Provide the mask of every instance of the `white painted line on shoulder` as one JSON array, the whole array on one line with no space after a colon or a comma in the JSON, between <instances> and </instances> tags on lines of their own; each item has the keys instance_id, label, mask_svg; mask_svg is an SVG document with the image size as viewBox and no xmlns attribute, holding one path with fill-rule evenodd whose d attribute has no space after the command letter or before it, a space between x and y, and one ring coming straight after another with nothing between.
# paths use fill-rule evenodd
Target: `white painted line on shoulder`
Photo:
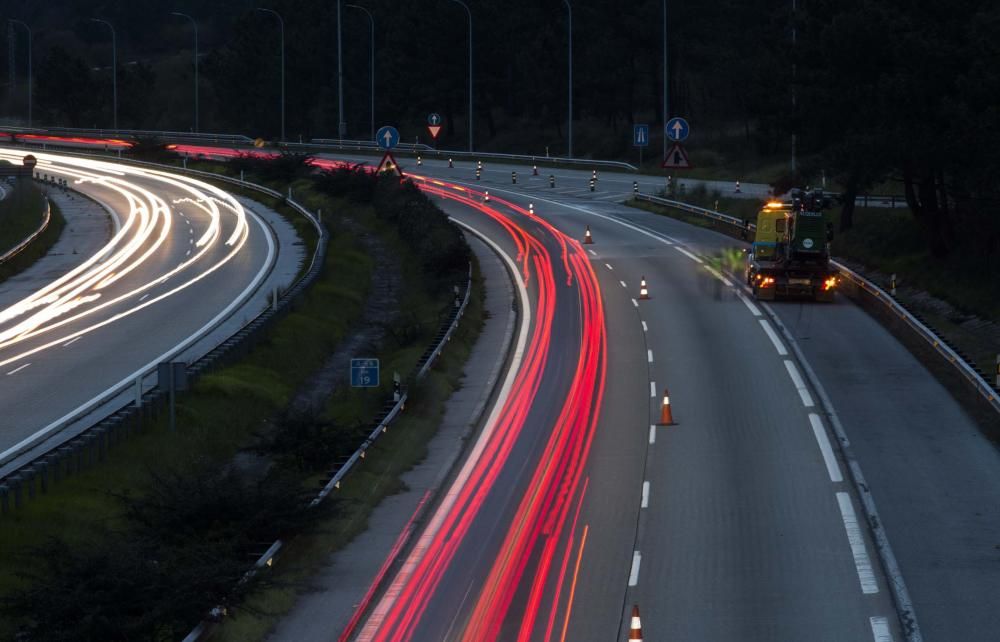
<instances>
[{"instance_id":1,"label":"white painted line on shoulder","mask_svg":"<svg viewBox=\"0 0 1000 642\"><path fill-rule=\"evenodd\" d=\"M884 616L872 616L870 619L870 623L873 635L874 642L893 642L893 638L890 629L888 618Z\"/></svg>"},{"instance_id":2,"label":"white painted line on shoulder","mask_svg":"<svg viewBox=\"0 0 1000 642\"><path fill-rule=\"evenodd\" d=\"M16 373L26 368L31 365L31 363L27 363L23 365L8 372L7 373L8 376Z\"/></svg>"},{"instance_id":3,"label":"white painted line on shoulder","mask_svg":"<svg viewBox=\"0 0 1000 642\"><path fill-rule=\"evenodd\" d=\"M738 290L736 293L738 297L745 305L755 317L760 317L762 313L757 306L741 293Z\"/></svg>"},{"instance_id":4,"label":"white painted line on shoulder","mask_svg":"<svg viewBox=\"0 0 1000 642\"><path fill-rule=\"evenodd\" d=\"M651 349L647 349L647 358L649 363L653 363L653 354Z\"/></svg>"},{"instance_id":5,"label":"white painted line on shoulder","mask_svg":"<svg viewBox=\"0 0 1000 642\"><path fill-rule=\"evenodd\" d=\"M597 257L597 253L593 250L592 249L588 249L588 251L592 256Z\"/></svg>"},{"instance_id":6,"label":"white painted line on shoulder","mask_svg":"<svg viewBox=\"0 0 1000 642\"><path fill-rule=\"evenodd\" d=\"M814 402L797 368L793 362L789 360L785 360L784 362L789 375L793 382L793 384L797 390L804 406L809 407L814 407Z\"/></svg>"},{"instance_id":7,"label":"white painted line on shoulder","mask_svg":"<svg viewBox=\"0 0 1000 642\"><path fill-rule=\"evenodd\" d=\"M649 503L649 495L650 485L649 481L643 481L642 492L641 508L647 508Z\"/></svg>"},{"instance_id":8,"label":"white painted line on shoulder","mask_svg":"<svg viewBox=\"0 0 1000 642\"><path fill-rule=\"evenodd\" d=\"M651 444L655 443L656 426L654 425L650 425L649 436L649 443Z\"/></svg>"},{"instance_id":9,"label":"white painted line on shoulder","mask_svg":"<svg viewBox=\"0 0 1000 642\"><path fill-rule=\"evenodd\" d=\"M620 284L623 288L627 288L627 284L622 280L619 280Z\"/></svg>"},{"instance_id":10,"label":"white painted line on shoulder","mask_svg":"<svg viewBox=\"0 0 1000 642\"><path fill-rule=\"evenodd\" d=\"M631 300L634 306L634 307L638 308L639 306L638 301L634 298L631 299Z\"/></svg>"},{"instance_id":11,"label":"white painted line on shoulder","mask_svg":"<svg viewBox=\"0 0 1000 642\"><path fill-rule=\"evenodd\" d=\"M809 419L811 424L825 464L832 482L838 483L843 481L843 477L840 469L833 452L820 416L814 413L809 413Z\"/></svg>"},{"instance_id":12,"label":"white painted line on shoulder","mask_svg":"<svg viewBox=\"0 0 1000 642\"><path fill-rule=\"evenodd\" d=\"M629 577L629 587L635 587L638 583L642 555L637 549L633 554L632 564Z\"/></svg>"},{"instance_id":13,"label":"white painted line on shoulder","mask_svg":"<svg viewBox=\"0 0 1000 642\"><path fill-rule=\"evenodd\" d=\"M785 347L769 323L766 319L759 319L759 323L771 341L780 356L787 356L788 353Z\"/></svg>"},{"instance_id":14,"label":"white painted line on shoulder","mask_svg":"<svg viewBox=\"0 0 1000 642\"><path fill-rule=\"evenodd\" d=\"M648 327L646 322L644 321L640 322L642 323L643 330L644 332L648 332Z\"/></svg>"},{"instance_id":15,"label":"white painted line on shoulder","mask_svg":"<svg viewBox=\"0 0 1000 642\"><path fill-rule=\"evenodd\" d=\"M67 347L82 338L82 335L79 335L70 340L63 344L62 345L63 347Z\"/></svg>"},{"instance_id":16,"label":"white painted line on shoulder","mask_svg":"<svg viewBox=\"0 0 1000 642\"><path fill-rule=\"evenodd\" d=\"M878 587L870 559L866 550L864 540L849 494L845 492L837 492L836 495L859 578L863 594L873 594L878 592Z\"/></svg>"},{"instance_id":17,"label":"white painted line on shoulder","mask_svg":"<svg viewBox=\"0 0 1000 642\"><path fill-rule=\"evenodd\" d=\"M606 266L608 270L613 270L613 268L609 263L605 263L605 267Z\"/></svg>"},{"instance_id":18,"label":"white painted line on shoulder","mask_svg":"<svg viewBox=\"0 0 1000 642\"><path fill-rule=\"evenodd\" d=\"M656 385L654 381L650 381L650 389L651 397L654 398L656 397Z\"/></svg>"},{"instance_id":19,"label":"white painted line on shoulder","mask_svg":"<svg viewBox=\"0 0 1000 642\"><path fill-rule=\"evenodd\" d=\"M700 264L703 264L703 261L699 257L678 246L676 246L673 248L680 252L689 258L695 261Z\"/></svg>"}]
</instances>

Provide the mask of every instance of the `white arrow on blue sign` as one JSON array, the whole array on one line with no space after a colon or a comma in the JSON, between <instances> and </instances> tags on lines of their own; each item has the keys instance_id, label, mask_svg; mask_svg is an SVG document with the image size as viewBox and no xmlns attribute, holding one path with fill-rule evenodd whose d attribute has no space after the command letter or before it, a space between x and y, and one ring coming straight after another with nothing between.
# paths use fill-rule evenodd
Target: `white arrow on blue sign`
<instances>
[{"instance_id":1,"label":"white arrow on blue sign","mask_svg":"<svg viewBox=\"0 0 1000 642\"><path fill-rule=\"evenodd\" d=\"M669 140L676 142L681 142L687 139L689 134L689 127L688 123L685 119L678 117L674 117L667 122L665 128L665 133Z\"/></svg>"},{"instance_id":2,"label":"white arrow on blue sign","mask_svg":"<svg viewBox=\"0 0 1000 642\"><path fill-rule=\"evenodd\" d=\"M388 150L393 148L399 143L400 135L397 129L391 126L383 126L376 132L375 141L381 148Z\"/></svg>"},{"instance_id":3,"label":"white arrow on blue sign","mask_svg":"<svg viewBox=\"0 0 1000 642\"><path fill-rule=\"evenodd\" d=\"M440 114L436 113L431 113L428 117L428 125L436 126L441 124L441 118Z\"/></svg>"},{"instance_id":4,"label":"white arrow on blue sign","mask_svg":"<svg viewBox=\"0 0 1000 642\"><path fill-rule=\"evenodd\" d=\"M641 147L648 146L649 144L649 125L645 124L635 124L633 131L633 145Z\"/></svg>"}]
</instances>

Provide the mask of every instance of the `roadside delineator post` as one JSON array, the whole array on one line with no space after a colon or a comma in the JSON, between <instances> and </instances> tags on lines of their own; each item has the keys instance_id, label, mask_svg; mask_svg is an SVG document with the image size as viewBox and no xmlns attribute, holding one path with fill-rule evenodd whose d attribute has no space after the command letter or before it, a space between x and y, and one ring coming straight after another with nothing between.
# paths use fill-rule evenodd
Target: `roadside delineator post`
<instances>
[{"instance_id":1,"label":"roadside delineator post","mask_svg":"<svg viewBox=\"0 0 1000 642\"><path fill-rule=\"evenodd\" d=\"M533 174L534 176L538 176L539 175L537 165L533 165Z\"/></svg>"},{"instance_id":2,"label":"roadside delineator post","mask_svg":"<svg viewBox=\"0 0 1000 642\"><path fill-rule=\"evenodd\" d=\"M638 299L641 300L648 300L650 299L649 295L646 281L644 276L642 276L640 284L640 293Z\"/></svg>"},{"instance_id":3,"label":"roadside delineator post","mask_svg":"<svg viewBox=\"0 0 1000 642\"><path fill-rule=\"evenodd\" d=\"M677 425L672 416L669 393L665 387L661 407L661 415L659 425Z\"/></svg>"},{"instance_id":4,"label":"roadside delineator post","mask_svg":"<svg viewBox=\"0 0 1000 642\"><path fill-rule=\"evenodd\" d=\"M897 274L893 273L890 278L890 292L891 296L895 297L897 292L896 287L896 275Z\"/></svg>"},{"instance_id":5,"label":"roadside delineator post","mask_svg":"<svg viewBox=\"0 0 1000 642\"><path fill-rule=\"evenodd\" d=\"M420 155L418 153L417 157L416 162L417 160L417 166L421 166L422 164L422 159Z\"/></svg>"},{"instance_id":6,"label":"roadside delineator post","mask_svg":"<svg viewBox=\"0 0 1000 642\"><path fill-rule=\"evenodd\" d=\"M741 193L741 188L740 181L738 180L736 180L735 189L735 193Z\"/></svg>"},{"instance_id":7,"label":"roadside delineator post","mask_svg":"<svg viewBox=\"0 0 1000 642\"><path fill-rule=\"evenodd\" d=\"M534 208L533 203L529 203L529 215L534 215Z\"/></svg>"},{"instance_id":8,"label":"roadside delineator post","mask_svg":"<svg viewBox=\"0 0 1000 642\"><path fill-rule=\"evenodd\" d=\"M517 174L516 170L511 172L512 184L517 184Z\"/></svg>"},{"instance_id":9,"label":"roadside delineator post","mask_svg":"<svg viewBox=\"0 0 1000 642\"><path fill-rule=\"evenodd\" d=\"M585 231L585 235L583 243L586 244L593 244L593 241L589 225L587 225Z\"/></svg>"},{"instance_id":10,"label":"roadside delineator post","mask_svg":"<svg viewBox=\"0 0 1000 642\"><path fill-rule=\"evenodd\" d=\"M633 193L638 196L639 190L638 183L637 181L633 181Z\"/></svg>"},{"instance_id":11,"label":"roadside delineator post","mask_svg":"<svg viewBox=\"0 0 1000 642\"><path fill-rule=\"evenodd\" d=\"M549 177L549 187L554 189L555 185L555 179L554 175L550 174Z\"/></svg>"},{"instance_id":12,"label":"roadside delineator post","mask_svg":"<svg viewBox=\"0 0 1000 642\"><path fill-rule=\"evenodd\" d=\"M628 642L642 642L643 638L639 610L637 605L633 605L631 615L630 628Z\"/></svg>"},{"instance_id":13,"label":"roadside delineator post","mask_svg":"<svg viewBox=\"0 0 1000 642\"><path fill-rule=\"evenodd\" d=\"M596 180L595 178L591 178L589 182L589 187L591 192L595 191Z\"/></svg>"},{"instance_id":14,"label":"roadside delineator post","mask_svg":"<svg viewBox=\"0 0 1000 642\"><path fill-rule=\"evenodd\" d=\"M996 376L995 387L1000 391L1000 354L997 354L996 359Z\"/></svg>"},{"instance_id":15,"label":"roadside delineator post","mask_svg":"<svg viewBox=\"0 0 1000 642\"><path fill-rule=\"evenodd\" d=\"M489 202L490 200L490 198L488 190L486 190L484 194L484 202Z\"/></svg>"}]
</instances>

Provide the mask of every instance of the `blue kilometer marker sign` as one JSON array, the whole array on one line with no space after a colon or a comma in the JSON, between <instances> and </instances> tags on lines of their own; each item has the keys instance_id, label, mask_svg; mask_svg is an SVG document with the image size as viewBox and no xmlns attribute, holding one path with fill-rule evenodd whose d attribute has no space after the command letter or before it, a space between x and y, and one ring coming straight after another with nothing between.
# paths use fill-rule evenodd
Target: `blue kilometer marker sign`
<instances>
[{"instance_id":1,"label":"blue kilometer marker sign","mask_svg":"<svg viewBox=\"0 0 1000 642\"><path fill-rule=\"evenodd\" d=\"M378 387L380 384L380 365L378 359L362 358L357 359L351 359L351 387Z\"/></svg>"},{"instance_id":2,"label":"blue kilometer marker sign","mask_svg":"<svg viewBox=\"0 0 1000 642\"><path fill-rule=\"evenodd\" d=\"M669 140L676 142L681 142L687 139L689 134L689 124L685 119L678 117L673 117L665 124L665 133Z\"/></svg>"},{"instance_id":3,"label":"blue kilometer marker sign","mask_svg":"<svg viewBox=\"0 0 1000 642\"><path fill-rule=\"evenodd\" d=\"M391 126L383 126L376 132L375 141L381 148L388 150L393 148L399 143L400 135L397 129Z\"/></svg>"},{"instance_id":4,"label":"blue kilometer marker sign","mask_svg":"<svg viewBox=\"0 0 1000 642\"><path fill-rule=\"evenodd\" d=\"M649 125L645 124L635 124L633 132L633 145L639 147L649 146Z\"/></svg>"}]
</instances>

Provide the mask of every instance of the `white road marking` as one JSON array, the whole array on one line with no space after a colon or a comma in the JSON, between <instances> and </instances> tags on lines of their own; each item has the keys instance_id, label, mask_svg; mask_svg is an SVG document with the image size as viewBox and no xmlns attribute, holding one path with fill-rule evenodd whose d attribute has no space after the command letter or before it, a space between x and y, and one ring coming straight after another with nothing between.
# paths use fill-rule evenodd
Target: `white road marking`
<instances>
[{"instance_id":1,"label":"white road marking","mask_svg":"<svg viewBox=\"0 0 1000 642\"><path fill-rule=\"evenodd\" d=\"M768 321L764 319L760 319L759 322L780 356L787 356L788 352Z\"/></svg>"},{"instance_id":2,"label":"white road marking","mask_svg":"<svg viewBox=\"0 0 1000 642\"><path fill-rule=\"evenodd\" d=\"M642 555L637 549L633 554L632 564L629 577L629 587L635 587L638 583L639 573Z\"/></svg>"},{"instance_id":3,"label":"white road marking","mask_svg":"<svg viewBox=\"0 0 1000 642\"><path fill-rule=\"evenodd\" d=\"M639 306L638 301L634 298L631 299L631 300L634 306L634 307L638 308Z\"/></svg>"},{"instance_id":4,"label":"white road marking","mask_svg":"<svg viewBox=\"0 0 1000 642\"><path fill-rule=\"evenodd\" d=\"M810 394L797 368L793 362L789 360L785 360L784 362L789 375L801 398L803 405L807 407L813 407L814 403Z\"/></svg>"},{"instance_id":5,"label":"white road marking","mask_svg":"<svg viewBox=\"0 0 1000 642\"><path fill-rule=\"evenodd\" d=\"M189 244L192 244L193 246L193 239L189 239Z\"/></svg>"},{"instance_id":6,"label":"white road marking","mask_svg":"<svg viewBox=\"0 0 1000 642\"><path fill-rule=\"evenodd\" d=\"M854 559L862 590L864 594L873 594L878 592L878 587L872 566L866 550L864 541L850 497L847 492L837 492L836 495L847 535Z\"/></svg>"},{"instance_id":7,"label":"white road marking","mask_svg":"<svg viewBox=\"0 0 1000 642\"><path fill-rule=\"evenodd\" d=\"M189 226L189 234L192 234L193 236L193 228L190 228Z\"/></svg>"},{"instance_id":8,"label":"white road marking","mask_svg":"<svg viewBox=\"0 0 1000 642\"><path fill-rule=\"evenodd\" d=\"M72 339L61 345L64 347L67 347L82 338L82 335L78 335L80 336L75 337Z\"/></svg>"},{"instance_id":9,"label":"white road marking","mask_svg":"<svg viewBox=\"0 0 1000 642\"><path fill-rule=\"evenodd\" d=\"M649 436L649 443L651 444L655 443L656 426L654 425L650 425Z\"/></svg>"},{"instance_id":10,"label":"white road marking","mask_svg":"<svg viewBox=\"0 0 1000 642\"><path fill-rule=\"evenodd\" d=\"M760 311L758 307L748 299L748 298L738 291L737 292L737 296L746 306L755 317L760 317L762 313Z\"/></svg>"},{"instance_id":11,"label":"white road marking","mask_svg":"<svg viewBox=\"0 0 1000 642\"><path fill-rule=\"evenodd\" d=\"M620 280L620 283L623 288L627 288L627 285L624 281Z\"/></svg>"},{"instance_id":12,"label":"white road marking","mask_svg":"<svg viewBox=\"0 0 1000 642\"><path fill-rule=\"evenodd\" d=\"M597 257L597 253L593 250L592 249L588 249L588 251L592 256Z\"/></svg>"},{"instance_id":13,"label":"white road marking","mask_svg":"<svg viewBox=\"0 0 1000 642\"><path fill-rule=\"evenodd\" d=\"M597 197L593 200L604 201L620 201L624 202L628 198L629 194L628 192L624 192Z\"/></svg>"},{"instance_id":14,"label":"white road marking","mask_svg":"<svg viewBox=\"0 0 1000 642\"><path fill-rule=\"evenodd\" d=\"M838 483L843 481L842 474L833 452L821 419L818 414L810 413L809 418L815 436L830 477L832 482Z\"/></svg>"},{"instance_id":15,"label":"white road marking","mask_svg":"<svg viewBox=\"0 0 1000 642\"><path fill-rule=\"evenodd\" d=\"M698 257L690 252L679 246L676 246L673 248L680 252L689 258L695 261L700 264L703 264L703 261Z\"/></svg>"},{"instance_id":16,"label":"white road marking","mask_svg":"<svg viewBox=\"0 0 1000 642\"><path fill-rule=\"evenodd\" d=\"M656 396L656 385L654 381L650 381L650 386L651 398L655 398Z\"/></svg>"},{"instance_id":17,"label":"white road marking","mask_svg":"<svg viewBox=\"0 0 1000 642\"><path fill-rule=\"evenodd\" d=\"M642 323L643 330L644 332L648 332L648 327L646 322L644 321L640 322Z\"/></svg>"},{"instance_id":18,"label":"white road marking","mask_svg":"<svg viewBox=\"0 0 1000 642\"><path fill-rule=\"evenodd\" d=\"M888 620L886 616L872 616L870 619L870 623L873 635L874 642L893 642Z\"/></svg>"},{"instance_id":19,"label":"white road marking","mask_svg":"<svg viewBox=\"0 0 1000 642\"><path fill-rule=\"evenodd\" d=\"M651 349L647 349L647 358L649 363L653 363L653 354Z\"/></svg>"},{"instance_id":20,"label":"white road marking","mask_svg":"<svg viewBox=\"0 0 1000 642\"><path fill-rule=\"evenodd\" d=\"M140 302L146 299L149 295L149 293L147 293L140 297L139 302Z\"/></svg>"},{"instance_id":21,"label":"white road marking","mask_svg":"<svg viewBox=\"0 0 1000 642\"><path fill-rule=\"evenodd\" d=\"M11 371L7 372L7 375L12 375L26 368L31 365L31 363L27 363L23 365L18 367Z\"/></svg>"},{"instance_id":22,"label":"white road marking","mask_svg":"<svg viewBox=\"0 0 1000 642\"><path fill-rule=\"evenodd\" d=\"M613 268L609 263L605 263L605 265L609 270L613 270Z\"/></svg>"},{"instance_id":23,"label":"white road marking","mask_svg":"<svg viewBox=\"0 0 1000 642\"><path fill-rule=\"evenodd\" d=\"M718 279L728 287L732 287L732 283L720 272L710 266L706 265L705 267L712 275Z\"/></svg>"},{"instance_id":24,"label":"white road marking","mask_svg":"<svg viewBox=\"0 0 1000 642\"><path fill-rule=\"evenodd\" d=\"M642 492L641 508L647 508L649 503L649 495L650 485L649 481L643 481Z\"/></svg>"},{"instance_id":25,"label":"white road marking","mask_svg":"<svg viewBox=\"0 0 1000 642\"><path fill-rule=\"evenodd\" d=\"M191 250L189 250L186 252L186 256L190 256L191 252Z\"/></svg>"}]
</instances>

